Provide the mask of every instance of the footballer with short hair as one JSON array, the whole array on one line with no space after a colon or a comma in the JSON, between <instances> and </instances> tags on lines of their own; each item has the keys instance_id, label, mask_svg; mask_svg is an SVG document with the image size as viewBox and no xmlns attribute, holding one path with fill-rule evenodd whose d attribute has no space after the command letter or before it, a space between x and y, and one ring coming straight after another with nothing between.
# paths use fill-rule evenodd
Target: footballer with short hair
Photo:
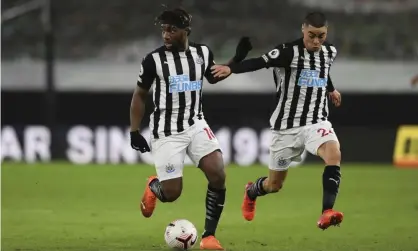
<instances>
[{"instance_id":1,"label":"footballer with short hair","mask_svg":"<svg viewBox=\"0 0 418 251\"><path fill-rule=\"evenodd\" d=\"M341 178L340 166L341 162L340 144L335 131L329 121L328 96L337 108L341 103L341 95L334 87L330 75L330 70L337 54L337 48L326 41L328 30L328 22L324 14L320 12L311 12L306 15L301 27L303 37L294 41L280 44L261 56L227 66L217 65L212 67L212 71L215 77L225 77L233 73L237 74L254 71L265 68L273 68L273 76L276 87L277 105L270 119L270 123L273 135L270 147L269 177L260 177L254 182L246 183L242 209L243 217L250 222L255 216L256 199L267 194L278 192L283 186L291 161L301 161L301 156L305 149L312 154L321 157L325 164L322 180L323 187L322 214L317 223L319 229L326 229L330 226L339 225L343 219L343 213L333 209L339 189Z\"/></svg>"}]
</instances>

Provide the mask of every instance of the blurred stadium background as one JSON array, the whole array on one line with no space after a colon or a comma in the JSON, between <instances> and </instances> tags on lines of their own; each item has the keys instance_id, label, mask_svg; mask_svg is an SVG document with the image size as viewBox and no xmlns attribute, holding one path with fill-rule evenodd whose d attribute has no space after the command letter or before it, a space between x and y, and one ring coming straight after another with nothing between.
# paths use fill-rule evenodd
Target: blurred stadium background
<instances>
[{"instance_id":1,"label":"blurred stadium background","mask_svg":"<svg viewBox=\"0 0 418 251\"><path fill-rule=\"evenodd\" d=\"M280 43L300 37L300 25L307 11L317 9L324 11L330 20L328 40L337 46L339 54L331 72L335 87L343 94L342 108L331 108L331 120L341 141L344 165L352 167L351 178L361 183L350 185L354 189L374 190L370 186L376 186L386 193L389 188L381 182L398 182L400 191L385 195L411 204L406 216L417 218L418 201L416 195L418 173L413 170L400 174L396 167L418 167L418 0L238 0L184 1L106 0L2 0L1 103L2 209L2 229L4 250L55 250L73 245L84 247L90 243L89 250L108 250L91 240L74 242L75 235L67 232L73 230L107 243L108 248L119 248L120 238L132 245L138 230L134 224L143 223L137 212L128 213L126 198L115 192L128 193L135 202L142 188L142 176L152 173L152 168L141 171L127 167L153 165L151 154L139 155L130 148L128 131L130 99L135 86L141 59L160 44L160 30L154 26L154 17L162 10L161 3L173 6L181 5L193 14L191 40L210 45L218 63L226 62L234 53L235 46L240 36L250 36L255 47L248 57L258 56ZM223 147L226 163L231 164L231 172L239 176L243 167L254 167L243 172L244 182L267 170L258 166L267 162L270 133L268 127L269 116L274 108L275 96L271 71L264 70L249 74L235 75L216 85L206 84L204 88L204 113ZM417 242L407 238L411 231L418 231L417 224L406 229L396 228L407 239L395 238L392 232L377 232L378 227L358 233L354 224L351 239L373 230L383 242L374 246L378 250L416 250ZM92 234L103 228L84 214L96 205L101 205L102 221L119 218L105 210L115 210L117 203L126 205L118 209L126 215L122 221L130 232L109 229L104 240ZM280 250L309 250L319 243L292 241ZM35 220L47 216L49 224L67 223L67 231L57 227L39 228L44 224ZM185 212L172 205L160 224ZM370 176L376 177L375 183L367 185L356 165L366 168ZM274 237L264 243L247 243L248 249L267 250ZM321 164L320 160L306 154L302 167ZM160 227L154 227L159 231L154 238L144 230L142 239L162 241ZM329 250L354 250L347 239L344 246L327 246ZM71 208L74 212L53 217L51 211ZM124 186L127 190L106 191L105 184ZM117 180L112 183L94 164L103 164L103 170ZM294 227L302 225L289 219L278 218L282 223ZM91 191L102 188L110 197L106 199ZM27 204L43 210L29 212L21 200L28 200ZM300 177L307 184L317 185L306 174ZM238 203L242 193L239 188L230 188L239 194L231 203ZM231 220L225 225L239 230L239 224ZM196 199L196 210L203 210L202 200ZM143 134L148 134L148 117L143 124ZM158 247L141 243L142 251ZM72 164L86 164L83 173ZM184 215L197 222L202 221L200 216ZM91 232L82 227L82 222L90 222ZM27 169L25 163L37 163L35 169ZM111 165L120 167L122 174L117 175ZM51 241L58 228L62 236ZM150 97L147 107L148 114L153 109ZM380 207L392 210L382 199ZM241 184L234 175L231 184ZM363 250L375 250L363 243ZM192 203L178 202L186 208ZM352 203L344 200L347 209ZM304 235L294 237L304 241ZM37 185L41 179L46 186ZM67 204L59 198L68 198ZM231 236L239 238L237 231ZM385 196L378 192L374 197ZM243 245L236 250L245 250Z\"/></svg>"}]
</instances>

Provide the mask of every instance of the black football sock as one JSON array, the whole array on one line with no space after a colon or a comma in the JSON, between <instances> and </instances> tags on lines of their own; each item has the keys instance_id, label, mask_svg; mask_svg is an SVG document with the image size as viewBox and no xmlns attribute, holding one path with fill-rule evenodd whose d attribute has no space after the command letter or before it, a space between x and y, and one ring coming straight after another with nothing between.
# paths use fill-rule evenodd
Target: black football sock
<instances>
[{"instance_id":1,"label":"black football sock","mask_svg":"<svg viewBox=\"0 0 418 251\"><path fill-rule=\"evenodd\" d=\"M257 197L266 195L268 193L264 190L263 185L263 183L266 178L267 180L267 177L260 177L248 188L247 193L248 197L252 200L256 200Z\"/></svg>"},{"instance_id":2,"label":"black football sock","mask_svg":"<svg viewBox=\"0 0 418 251\"><path fill-rule=\"evenodd\" d=\"M149 186L151 190L161 202L166 202L166 199L163 192L160 181L156 178L150 182Z\"/></svg>"},{"instance_id":3,"label":"black football sock","mask_svg":"<svg viewBox=\"0 0 418 251\"><path fill-rule=\"evenodd\" d=\"M323 205L322 212L326 211L324 210L332 209L335 203L339 188L341 178L340 167L335 165L330 165L325 167L322 178L323 182Z\"/></svg>"},{"instance_id":4,"label":"black football sock","mask_svg":"<svg viewBox=\"0 0 418 251\"><path fill-rule=\"evenodd\" d=\"M218 223L222 213L225 201L226 189L215 189L208 186L206 197L206 213L205 226L205 230L202 235L202 238L213 235L214 237L218 224Z\"/></svg>"}]
</instances>

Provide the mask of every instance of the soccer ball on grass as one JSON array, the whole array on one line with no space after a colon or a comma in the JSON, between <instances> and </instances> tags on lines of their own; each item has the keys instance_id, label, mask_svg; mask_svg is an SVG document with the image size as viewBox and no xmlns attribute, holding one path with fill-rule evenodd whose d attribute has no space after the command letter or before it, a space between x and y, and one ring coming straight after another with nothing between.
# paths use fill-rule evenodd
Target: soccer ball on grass
<instances>
[{"instance_id":1,"label":"soccer ball on grass","mask_svg":"<svg viewBox=\"0 0 418 251\"><path fill-rule=\"evenodd\" d=\"M167 226L165 232L164 237L166 242L169 247L174 248L180 250L187 250L193 248L198 239L197 231L194 225L189 221L184 219L180 219L172 222Z\"/></svg>"}]
</instances>

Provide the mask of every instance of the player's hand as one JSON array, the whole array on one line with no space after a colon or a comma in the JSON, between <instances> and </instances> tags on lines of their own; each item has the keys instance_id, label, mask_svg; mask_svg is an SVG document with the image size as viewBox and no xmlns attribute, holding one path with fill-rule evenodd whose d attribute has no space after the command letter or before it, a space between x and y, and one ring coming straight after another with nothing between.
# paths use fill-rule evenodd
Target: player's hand
<instances>
[{"instance_id":1,"label":"player's hand","mask_svg":"<svg viewBox=\"0 0 418 251\"><path fill-rule=\"evenodd\" d=\"M244 60L248 54L252 49L253 48L250 40L249 37L242 37L239 42L236 48L236 52L234 57L234 61L236 62L240 62Z\"/></svg>"},{"instance_id":2,"label":"player's hand","mask_svg":"<svg viewBox=\"0 0 418 251\"><path fill-rule=\"evenodd\" d=\"M333 90L335 91L329 93L329 95L333 104L337 107L339 107L341 104L341 95L337 90Z\"/></svg>"},{"instance_id":3,"label":"player's hand","mask_svg":"<svg viewBox=\"0 0 418 251\"><path fill-rule=\"evenodd\" d=\"M231 74L231 70L228 66L220 65L215 65L211 67L211 71L212 75L216 78L221 78L229 76Z\"/></svg>"},{"instance_id":4,"label":"player's hand","mask_svg":"<svg viewBox=\"0 0 418 251\"><path fill-rule=\"evenodd\" d=\"M135 130L137 131L132 131L130 132L131 146L134 150L140 151L141 153L150 152L150 148L145 138L140 134L139 130Z\"/></svg>"}]
</instances>

